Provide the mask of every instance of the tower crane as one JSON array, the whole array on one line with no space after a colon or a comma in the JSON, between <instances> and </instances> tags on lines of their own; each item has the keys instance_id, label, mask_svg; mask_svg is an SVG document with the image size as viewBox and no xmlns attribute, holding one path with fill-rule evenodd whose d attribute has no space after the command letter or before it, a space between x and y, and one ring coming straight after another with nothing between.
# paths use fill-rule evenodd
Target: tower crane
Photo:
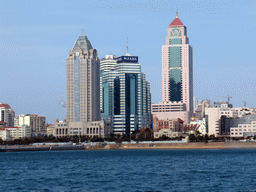
<instances>
[{"instance_id":1,"label":"tower crane","mask_svg":"<svg viewBox=\"0 0 256 192\"><path fill-rule=\"evenodd\" d=\"M232 96L227 95L229 96L218 96L216 97L228 98L228 104L230 104L230 98L231 100Z\"/></svg>"}]
</instances>

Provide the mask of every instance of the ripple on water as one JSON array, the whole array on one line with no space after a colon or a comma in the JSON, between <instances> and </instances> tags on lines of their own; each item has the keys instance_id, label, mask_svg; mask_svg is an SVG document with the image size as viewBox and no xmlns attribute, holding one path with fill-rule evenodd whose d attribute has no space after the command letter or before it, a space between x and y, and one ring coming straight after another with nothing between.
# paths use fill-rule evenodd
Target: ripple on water
<instances>
[{"instance_id":1,"label":"ripple on water","mask_svg":"<svg viewBox=\"0 0 256 192\"><path fill-rule=\"evenodd\" d=\"M1 153L0 181L0 187L1 191L252 191L256 189L256 166L254 166L256 159L256 150L177 150L173 151L163 150L112 150L108 151L64 151L13 153Z\"/></svg>"}]
</instances>

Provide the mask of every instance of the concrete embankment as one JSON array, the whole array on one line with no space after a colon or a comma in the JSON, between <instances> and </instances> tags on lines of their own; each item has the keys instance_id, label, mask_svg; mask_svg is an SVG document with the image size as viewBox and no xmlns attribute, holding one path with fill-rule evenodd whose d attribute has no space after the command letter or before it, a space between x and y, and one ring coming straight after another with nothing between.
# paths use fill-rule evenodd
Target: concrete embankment
<instances>
[{"instance_id":1,"label":"concrete embankment","mask_svg":"<svg viewBox=\"0 0 256 192\"><path fill-rule=\"evenodd\" d=\"M220 142L200 143L155 143L151 142L153 143L149 143L143 144L144 143L130 144L110 144L105 146L104 149L152 149L200 149L251 149L256 148L256 142Z\"/></svg>"},{"instance_id":2,"label":"concrete embankment","mask_svg":"<svg viewBox=\"0 0 256 192\"><path fill-rule=\"evenodd\" d=\"M149 142L145 143L127 143L115 144L116 143L107 144L109 143L78 145L52 146L33 146L29 145L25 146L0 146L0 152L4 152L27 151L43 151L66 150L104 150L119 149L123 150L130 149L166 149L170 150L183 149L252 149L256 148L256 142L220 142L198 143L186 143L182 142L178 143L166 143L164 142L160 143L152 142Z\"/></svg>"},{"instance_id":3,"label":"concrete embankment","mask_svg":"<svg viewBox=\"0 0 256 192\"><path fill-rule=\"evenodd\" d=\"M44 151L65 150L84 150L85 148L85 146L75 146L69 145L71 146L7 146L0 148L0 152L10 152L27 151Z\"/></svg>"}]
</instances>

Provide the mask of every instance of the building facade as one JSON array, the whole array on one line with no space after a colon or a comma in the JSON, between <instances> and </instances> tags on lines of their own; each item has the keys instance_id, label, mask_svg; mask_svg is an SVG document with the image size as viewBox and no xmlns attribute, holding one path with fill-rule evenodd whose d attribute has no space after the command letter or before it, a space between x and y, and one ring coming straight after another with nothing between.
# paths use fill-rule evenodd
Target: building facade
<instances>
[{"instance_id":1,"label":"building facade","mask_svg":"<svg viewBox=\"0 0 256 192\"><path fill-rule=\"evenodd\" d=\"M8 127L0 128L0 138L3 140L10 140L26 138L31 138L32 134L31 129L29 126L25 125L20 125L22 126L14 127Z\"/></svg>"},{"instance_id":2,"label":"building facade","mask_svg":"<svg viewBox=\"0 0 256 192\"><path fill-rule=\"evenodd\" d=\"M14 121L15 113L13 109L11 109L11 107L7 104L0 103L0 126L3 127L13 127L14 125Z\"/></svg>"},{"instance_id":3,"label":"building facade","mask_svg":"<svg viewBox=\"0 0 256 192\"><path fill-rule=\"evenodd\" d=\"M162 129L157 132L154 132L154 138L158 138L163 136L165 135L166 137L173 138L182 136L182 133L180 132L176 132L170 129Z\"/></svg>"},{"instance_id":4,"label":"building facade","mask_svg":"<svg viewBox=\"0 0 256 192\"><path fill-rule=\"evenodd\" d=\"M112 131L112 124L111 122L107 122L103 120L99 121L81 122L72 122L60 121L56 120L53 126L54 127L53 134L53 135L57 137L74 136L84 136L95 137L95 136L104 138L110 135Z\"/></svg>"},{"instance_id":5,"label":"building facade","mask_svg":"<svg viewBox=\"0 0 256 192\"><path fill-rule=\"evenodd\" d=\"M162 46L162 103L152 105L152 108L157 108L157 105L168 105L165 107L172 108L167 112L158 111L156 112L152 112L154 116L156 115L160 119L164 119L168 116L169 119L174 118L180 118L187 124L189 120L193 113L193 49L189 44L189 40L187 36L187 29L178 17L178 14L176 17L168 27L168 33L166 39L166 45ZM179 105L179 112L174 105L175 104Z\"/></svg>"},{"instance_id":6,"label":"building facade","mask_svg":"<svg viewBox=\"0 0 256 192\"><path fill-rule=\"evenodd\" d=\"M189 44L189 40L187 36L187 29L177 16L168 27L168 34L166 38L166 45L162 45L162 101L171 101L180 102L185 104L185 110L189 112L193 112L193 52L192 48Z\"/></svg>"},{"instance_id":7,"label":"building facade","mask_svg":"<svg viewBox=\"0 0 256 192\"><path fill-rule=\"evenodd\" d=\"M209 108L212 107L211 102L210 100L202 100L204 101L199 101L197 104L197 106L195 110L195 114L194 116L196 121L199 120L203 120L203 119L205 116L205 108Z\"/></svg>"},{"instance_id":8,"label":"building facade","mask_svg":"<svg viewBox=\"0 0 256 192\"><path fill-rule=\"evenodd\" d=\"M175 119L174 118L172 119L168 119L160 120L155 116L153 119L153 129L154 131L158 131L162 129L171 129L173 131L181 132L183 129L183 125L184 121L179 118Z\"/></svg>"},{"instance_id":9,"label":"building facade","mask_svg":"<svg viewBox=\"0 0 256 192\"><path fill-rule=\"evenodd\" d=\"M69 122L92 121L96 121L100 120L100 102L99 104L100 96L100 72L99 59L97 56L97 50L93 48L87 36L81 35L76 42L73 48L69 53L69 56L66 60L66 120Z\"/></svg>"},{"instance_id":10,"label":"building facade","mask_svg":"<svg viewBox=\"0 0 256 192\"><path fill-rule=\"evenodd\" d=\"M214 134L213 135L217 136L222 135L230 135L230 128L233 127L237 127L239 123L240 124L246 123L249 124L251 123L251 119L255 117L255 112L253 109L247 108L230 108L227 106L233 106L225 103L220 105L220 107L213 108L205 108L205 112L206 132L210 135Z\"/></svg>"},{"instance_id":11,"label":"building facade","mask_svg":"<svg viewBox=\"0 0 256 192\"><path fill-rule=\"evenodd\" d=\"M75 43L66 60L66 120L62 121L56 121L53 126L54 126L53 135L59 137L68 136L72 136L76 135L79 136L83 135L105 137L107 133L112 131L112 126L109 126L109 122L104 122L106 121L100 119L100 63L99 59L97 55L97 50L93 48L87 36L81 34ZM92 129L92 133L90 132Z\"/></svg>"},{"instance_id":12,"label":"building facade","mask_svg":"<svg viewBox=\"0 0 256 192\"><path fill-rule=\"evenodd\" d=\"M120 135L127 134L131 134L132 132L141 128L151 127L152 122L151 113L151 102L150 83L146 79L146 75L141 72L141 66L138 62L138 56L130 56L128 53L124 56L118 57L107 55L101 62L101 117L107 120L109 119L113 124L113 132Z\"/></svg>"},{"instance_id":13,"label":"building facade","mask_svg":"<svg viewBox=\"0 0 256 192\"><path fill-rule=\"evenodd\" d=\"M17 127L25 125L30 127L33 135L38 135L46 133L46 118L47 117L33 114L27 114L25 115L20 115L16 117L15 118L14 123L15 121L14 126Z\"/></svg>"}]
</instances>

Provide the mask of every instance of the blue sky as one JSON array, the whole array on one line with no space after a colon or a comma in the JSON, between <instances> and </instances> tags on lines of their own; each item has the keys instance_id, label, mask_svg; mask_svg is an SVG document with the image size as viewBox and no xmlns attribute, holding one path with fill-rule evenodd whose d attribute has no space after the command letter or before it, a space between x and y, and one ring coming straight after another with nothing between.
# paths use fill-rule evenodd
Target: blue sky
<instances>
[{"instance_id":1,"label":"blue sky","mask_svg":"<svg viewBox=\"0 0 256 192\"><path fill-rule=\"evenodd\" d=\"M101 58L110 53L120 56L126 53L126 38L129 37L129 54L139 57L139 61L142 66L142 71L146 73L147 80L151 81L152 102L156 103L161 101L161 46L165 44L168 26L175 17L176 7L178 9L180 19L188 29L188 36L194 52L194 95L199 99L208 99L212 101L227 100L218 96L232 95L231 103L236 107L243 106L243 101L247 101L247 106L256 107L255 99L256 95L256 56L255 52L256 28L256 1L170 1L164 0L120 1L104 0L84 1L74 0L70 1L46 0L30 1L14 0L10 1L0 1L0 64L1 68L0 75L0 103L8 103L15 111L16 115L25 114L36 114L46 116L47 122L52 124L57 118L63 120L65 116L65 109L61 104L65 99L65 61L76 40L81 33L82 26L84 26L86 34Z\"/></svg>"}]
</instances>

